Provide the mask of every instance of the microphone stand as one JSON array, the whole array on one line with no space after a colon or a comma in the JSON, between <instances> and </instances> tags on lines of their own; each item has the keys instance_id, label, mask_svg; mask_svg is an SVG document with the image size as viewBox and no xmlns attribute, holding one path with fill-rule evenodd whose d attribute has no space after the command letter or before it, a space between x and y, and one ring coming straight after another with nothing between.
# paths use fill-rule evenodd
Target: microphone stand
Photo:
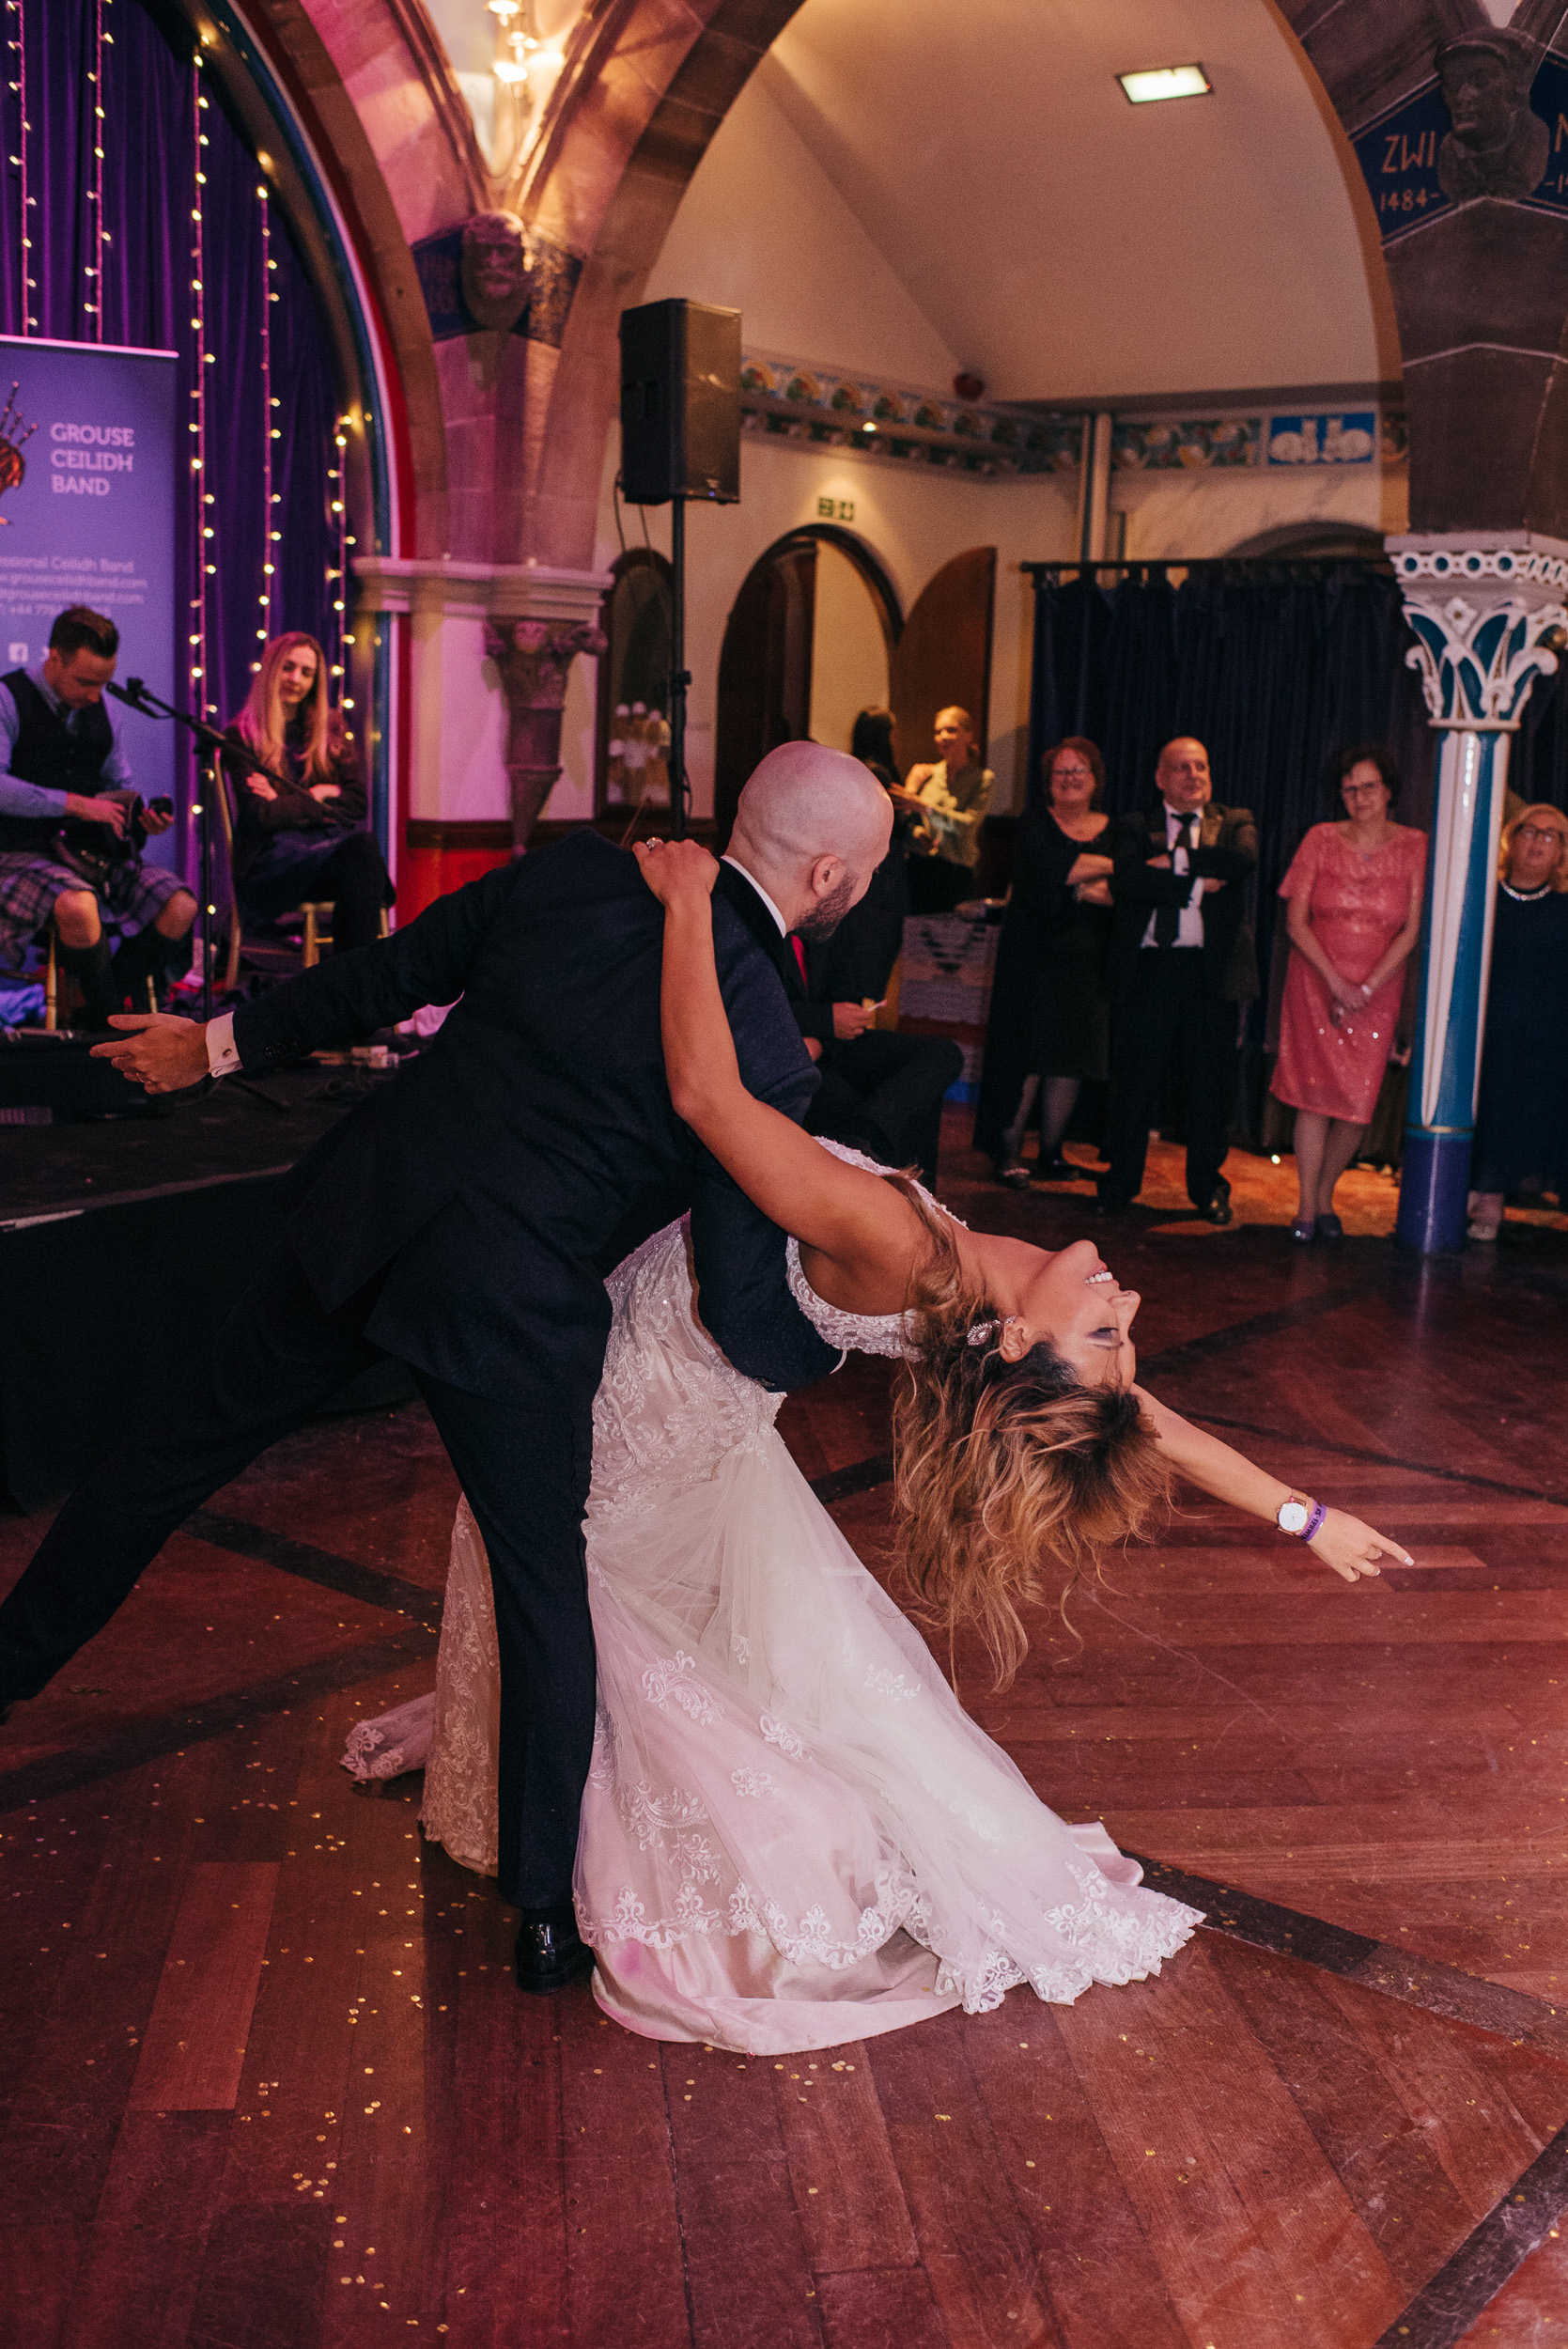
<instances>
[{"instance_id":1,"label":"microphone stand","mask_svg":"<svg viewBox=\"0 0 1568 2349\"><path fill-rule=\"evenodd\" d=\"M213 794L224 787L219 763L224 756L276 784L281 781L248 746L155 695L139 677L130 677L124 687L110 683L104 690L126 706L154 719L171 720L186 728L198 749L198 771L203 778L201 795L193 811L198 817L198 841L202 958L201 1016L205 1024L212 1017L212 960L213 957L212 850L211 824Z\"/></svg>"}]
</instances>

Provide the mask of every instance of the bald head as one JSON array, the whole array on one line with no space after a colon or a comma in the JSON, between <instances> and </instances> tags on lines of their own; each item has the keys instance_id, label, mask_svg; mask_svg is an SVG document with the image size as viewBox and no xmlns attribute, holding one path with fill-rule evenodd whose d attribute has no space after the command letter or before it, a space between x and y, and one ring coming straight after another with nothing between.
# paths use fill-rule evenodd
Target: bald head
<instances>
[{"instance_id":1,"label":"bald head","mask_svg":"<svg viewBox=\"0 0 1568 2349\"><path fill-rule=\"evenodd\" d=\"M847 754L801 741L779 746L759 763L742 791L728 853L768 891L791 928L807 937L826 935L862 894L888 848L893 814L887 794L863 764Z\"/></svg>"},{"instance_id":2,"label":"bald head","mask_svg":"<svg viewBox=\"0 0 1568 2349\"><path fill-rule=\"evenodd\" d=\"M1212 784L1205 747L1192 737L1178 737L1168 742L1161 751L1157 768L1157 782L1166 804L1179 814L1196 813L1207 805L1212 795Z\"/></svg>"}]
</instances>

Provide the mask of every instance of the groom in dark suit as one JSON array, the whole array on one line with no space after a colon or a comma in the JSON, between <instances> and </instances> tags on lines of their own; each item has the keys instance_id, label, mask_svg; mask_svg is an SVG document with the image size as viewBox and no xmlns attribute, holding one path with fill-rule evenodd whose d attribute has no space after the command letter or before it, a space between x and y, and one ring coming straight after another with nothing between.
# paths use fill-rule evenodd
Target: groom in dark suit
<instances>
[{"instance_id":1,"label":"groom in dark suit","mask_svg":"<svg viewBox=\"0 0 1568 2349\"><path fill-rule=\"evenodd\" d=\"M1112 924L1106 979L1112 1013L1111 1082L1103 1143L1110 1169L1099 1182L1099 1213L1111 1214L1132 1204L1142 1184L1150 1129L1157 1124L1164 1076L1174 1060L1182 1072L1187 1139L1186 1180L1190 1201L1206 1221L1222 1226L1231 1223L1230 1187L1222 1174L1236 1073L1240 1003L1259 993L1255 956L1245 916L1245 887L1257 863L1257 828L1250 810L1215 804L1206 750L1193 738L1177 738L1164 746L1156 771L1160 799L1153 809L1123 817L1110 834Z\"/></svg>"},{"instance_id":2,"label":"groom in dark suit","mask_svg":"<svg viewBox=\"0 0 1568 2349\"><path fill-rule=\"evenodd\" d=\"M612 1315L598 1267L611 1249L689 1206L704 1323L737 1368L776 1390L813 1382L838 1362L788 1297L781 1238L674 1114L659 1036L662 913L629 857L586 831L444 897L392 938L325 962L207 1026L164 1017L137 1020L102 1053L153 1092L183 1088L210 1070L265 1069L460 997L432 1045L324 1137L288 1176L287 1237L179 1389L76 1490L0 1611L0 1707L36 1693L116 1610L167 1537L206 1498L383 1353L411 1368L486 1540L494 1583L502 1685L499 1804L499 1890L522 1911L517 1977L524 1989L555 1990L588 1964L570 1905L579 1811L595 1730L595 1661L581 1531L591 1464L591 1410ZM784 929L820 933L857 900L885 851L891 815L885 794L859 761L811 744L774 751L748 783L713 928L724 1000L748 1088L799 1120L816 1082L778 974Z\"/></svg>"}]
</instances>

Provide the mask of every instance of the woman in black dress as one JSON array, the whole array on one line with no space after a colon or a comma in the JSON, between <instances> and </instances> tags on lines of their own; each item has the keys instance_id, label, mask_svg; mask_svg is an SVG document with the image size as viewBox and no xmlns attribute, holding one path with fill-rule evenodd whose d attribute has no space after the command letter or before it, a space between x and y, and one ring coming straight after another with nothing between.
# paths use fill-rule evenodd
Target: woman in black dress
<instances>
[{"instance_id":1,"label":"woman in black dress","mask_svg":"<svg viewBox=\"0 0 1568 2349\"><path fill-rule=\"evenodd\" d=\"M894 801L893 829L888 854L875 873L865 894L827 943L832 950L832 999L878 1001L885 993L902 945L904 922L910 910L907 846L910 823ZM901 788L893 746L893 713L883 706L863 708L853 722L849 754L862 762L891 794Z\"/></svg>"},{"instance_id":2,"label":"woman in black dress","mask_svg":"<svg viewBox=\"0 0 1568 2349\"><path fill-rule=\"evenodd\" d=\"M1561 1204L1568 1182L1568 816L1547 803L1523 808L1503 832L1469 1202L1468 1237L1488 1243L1498 1237L1508 1191L1554 1191Z\"/></svg>"},{"instance_id":3,"label":"woman in black dress","mask_svg":"<svg viewBox=\"0 0 1568 2349\"><path fill-rule=\"evenodd\" d=\"M232 729L267 766L273 781L232 763L228 770L236 808L232 864L235 892L241 915L250 923L269 924L306 900L333 901L332 936L334 953L376 941L382 908L394 900L382 853L373 834L363 829L368 799L352 736L329 699L325 659L318 641L300 630L268 641L250 692Z\"/></svg>"},{"instance_id":4,"label":"woman in black dress","mask_svg":"<svg viewBox=\"0 0 1568 2349\"><path fill-rule=\"evenodd\" d=\"M1110 918L1106 889L1112 860L1094 848L1110 821L1099 805L1104 785L1104 763L1096 745L1083 738L1067 738L1045 754L1041 768L1046 804L1030 808L1019 822L1015 849L1013 885L1000 938L975 1130L976 1145L993 1155L999 1182L1024 1190L1032 1179L1021 1157L1022 1141L1038 1102L1040 1116L1039 1175L1068 1172L1057 1155L1082 1081L1107 1078L1109 1021L1101 977Z\"/></svg>"}]
</instances>

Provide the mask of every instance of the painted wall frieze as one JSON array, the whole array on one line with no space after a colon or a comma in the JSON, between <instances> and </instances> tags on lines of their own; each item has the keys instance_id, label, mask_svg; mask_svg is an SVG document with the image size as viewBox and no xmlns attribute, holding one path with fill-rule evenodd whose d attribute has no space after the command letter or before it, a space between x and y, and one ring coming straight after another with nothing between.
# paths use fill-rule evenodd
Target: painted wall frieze
<instances>
[{"instance_id":1,"label":"painted wall frieze","mask_svg":"<svg viewBox=\"0 0 1568 2349\"><path fill-rule=\"evenodd\" d=\"M924 466L998 479L1079 471L1084 423L1080 412L1040 413L997 403L963 402L941 394L768 353L751 352L742 360L742 429L752 436L782 440L809 450L830 448L876 460ZM1204 418L1116 416L1112 435L1112 464L1117 472L1339 471L1405 464L1408 455L1408 424L1403 410L1372 406L1338 410L1218 413Z\"/></svg>"}]
</instances>

